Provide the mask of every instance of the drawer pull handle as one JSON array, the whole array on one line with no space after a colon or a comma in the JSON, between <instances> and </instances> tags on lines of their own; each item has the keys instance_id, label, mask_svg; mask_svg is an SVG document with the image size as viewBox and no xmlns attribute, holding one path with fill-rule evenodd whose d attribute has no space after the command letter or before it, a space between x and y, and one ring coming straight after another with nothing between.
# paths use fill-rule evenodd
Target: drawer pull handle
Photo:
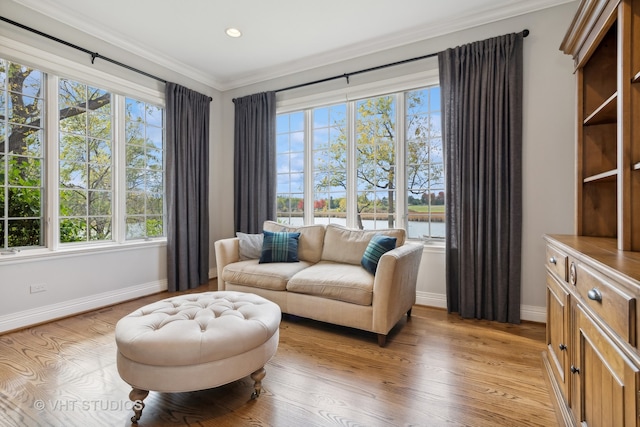
<instances>
[{"instance_id":1,"label":"drawer pull handle","mask_svg":"<svg viewBox=\"0 0 640 427\"><path fill-rule=\"evenodd\" d=\"M549 258L549 263L554 264L554 265L558 263L557 262L555 258L555 256L554 258L553 256Z\"/></svg>"},{"instance_id":2,"label":"drawer pull handle","mask_svg":"<svg viewBox=\"0 0 640 427\"><path fill-rule=\"evenodd\" d=\"M596 288L592 288L587 294L588 298L594 301L601 302L602 300L602 295L600 291Z\"/></svg>"},{"instance_id":3,"label":"drawer pull handle","mask_svg":"<svg viewBox=\"0 0 640 427\"><path fill-rule=\"evenodd\" d=\"M567 349L566 345L561 343L560 345L559 343L559 348L561 351L565 351Z\"/></svg>"},{"instance_id":4,"label":"drawer pull handle","mask_svg":"<svg viewBox=\"0 0 640 427\"><path fill-rule=\"evenodd\" d=\"M580 369L575 367L576 366L571 365L570 369L571 373L575 374L578 373L579 375Z\"/></svg>"}]
</instances>

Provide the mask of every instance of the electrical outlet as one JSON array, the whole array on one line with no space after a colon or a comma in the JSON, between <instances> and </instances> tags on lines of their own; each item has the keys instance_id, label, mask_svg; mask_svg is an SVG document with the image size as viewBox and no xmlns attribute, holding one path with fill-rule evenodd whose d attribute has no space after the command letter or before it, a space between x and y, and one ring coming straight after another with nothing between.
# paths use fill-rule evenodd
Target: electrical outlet
<instances>
[{"instance_id":1,"label":"electrical outlet","mask_svg":"<svg viewBox=\"0 0 640 427\"><path fill-rule=\"evenodd\" d=\"M43 292L47 290L46 284L35 284L30 286L30 292L31 294L36 293Z\"/></svg>"}]
</instances>

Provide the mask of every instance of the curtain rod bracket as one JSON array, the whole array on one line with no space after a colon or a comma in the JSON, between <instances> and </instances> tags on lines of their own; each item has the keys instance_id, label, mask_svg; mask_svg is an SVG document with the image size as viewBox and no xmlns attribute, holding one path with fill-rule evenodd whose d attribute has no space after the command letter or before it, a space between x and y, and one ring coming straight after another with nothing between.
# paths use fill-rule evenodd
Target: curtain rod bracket
<instances>
[{"instance_id":1,"label":"curtain rod bracket","mask_svg":"<svg viewBox=\"0 0 640 427\"><path fill-rule=\"evenodd\" d=\"M91 63L94 64L95 59L100 56L97 52L93 52L95 53L91 53Z\"/></svg>"},{"instance_id":2,"label":"curtain rod bracket","mask_svg":"<svg viewBox=\"0 0 640 427\"><path fill-rule=\"evenodd\" d=\"M349 77L350 79L350 75L345 73L344 76L346 80L346 83L349 84L350 82Z\"/></svg>"}]
</instances>

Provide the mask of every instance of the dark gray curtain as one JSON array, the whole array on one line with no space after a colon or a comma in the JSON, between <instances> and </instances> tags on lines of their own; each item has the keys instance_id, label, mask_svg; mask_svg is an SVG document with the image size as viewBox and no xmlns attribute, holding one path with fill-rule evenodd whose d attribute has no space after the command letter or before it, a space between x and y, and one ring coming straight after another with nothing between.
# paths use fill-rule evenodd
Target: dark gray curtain
<instances>
[{"instance_id":1,"label":"dark gray curtain","mask_svg":"<svg viewBox=\"0 0 640 427\"><path fill-rule=\"evenodd\" d=\"M166 86L166 147L167 239L168 291L174 291L190 289L208 282L209 238L209 213L208 209L209 177L209 138L210 106L211 98L176 84L168 82Z\"/></svg>"},{"instance_id":2,"label":"dark gray curtain","mask_svg":"<svg viewBox=\"0 0 640 427\"><path fill-rule=\"evenodd\" d=\"M264 92L235 99L234 144L234 192L235 226L236 231L247 233L257 233L262 231L263 221L276 219L276 158L275 154L276 101L275 92Z\"/></svg>"},{"instance_id":3,"label":"dark gray curtain","mask_svg":"<svg viewBox=\"0 0 640 427\"><path fill-rule=\"evenodd\" d=\"M502 36L446 50L438 54L440 77L445 155L446 196L447 200L446 221L447 304L449 312L456 312L466 318L479 318L514 323L520 323L521 269L522 188L522 55L523 33Z\"/></svg>"}]
</instances>

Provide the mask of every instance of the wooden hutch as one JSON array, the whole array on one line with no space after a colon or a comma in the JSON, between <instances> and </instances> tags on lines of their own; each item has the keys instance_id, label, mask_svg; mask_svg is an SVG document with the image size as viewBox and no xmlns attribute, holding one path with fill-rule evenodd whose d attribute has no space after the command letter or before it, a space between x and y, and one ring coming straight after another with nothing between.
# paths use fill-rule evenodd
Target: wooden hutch
<instances>
[{"instance_id":1,"label":"wooden hutch","mask_svg":"<svg viewBox=\"0 0 640 427\"><path fill-rule=\"evenodd\" d=\"M574 58L577 87L577 235L546 235L547 348L543 355L543 362L562 425L603 426L640 426L640 351L638 345L640 318L637 307L640 296L640 0L583 0L559 49Z\"/></svg>"}]
</instances>

